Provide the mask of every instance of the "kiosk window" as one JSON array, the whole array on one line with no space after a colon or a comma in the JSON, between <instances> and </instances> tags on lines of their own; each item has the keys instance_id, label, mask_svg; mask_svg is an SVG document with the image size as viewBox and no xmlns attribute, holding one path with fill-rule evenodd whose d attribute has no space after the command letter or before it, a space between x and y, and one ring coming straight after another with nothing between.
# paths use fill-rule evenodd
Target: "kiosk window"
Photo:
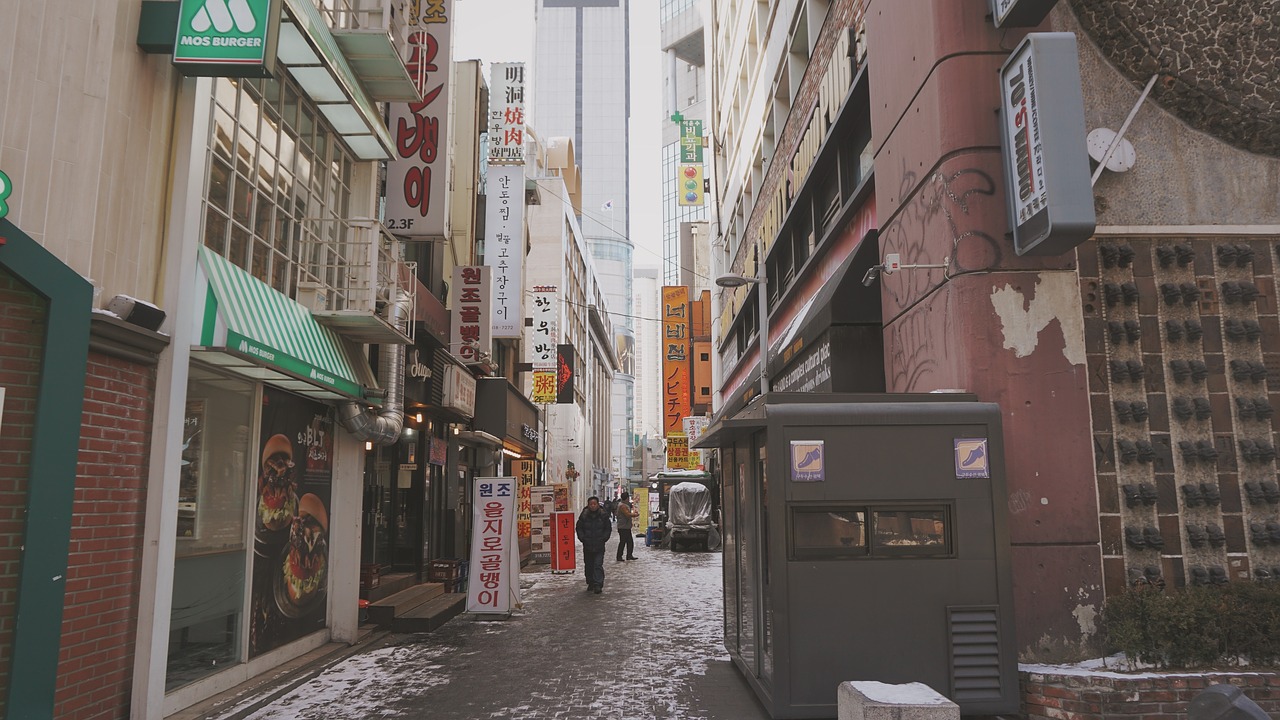
<instances>
[{"instance_id":1,"label":"kiosk window","mask_svg":"<svg viewBox=\"0 0 1280 720\"><path fill-rule=\"evenodd\" d=\"M946 555L951 553L946 509L939 507L926 508L894 509L873 509L871 513L873 532L874 554Z\"/></svg>"},{"instance_id":2,"label":"kiosk window","mask_svg":"<svg viewBox=\"0 0 1280 720\"><path fill-rule=\"evenodd\" d=\"M897 506L829 507L795 507L791 512L790 558L800 560L869 557L948 556L953 554L951 535L950 508L946 506L907 507Z\"/></svg>"},{"instance_id":3,"label":"kiosk window","mask_svg":"<svg viewBox=\"0 0 1280 720\"><path fill-rule=\"evenodd\" d=\"M861 509L804 509L796 508L792 517L792 543L794 556L799 559L848 555L865 555L867 548L866 511Z\"/></svg>"}]
</instances>

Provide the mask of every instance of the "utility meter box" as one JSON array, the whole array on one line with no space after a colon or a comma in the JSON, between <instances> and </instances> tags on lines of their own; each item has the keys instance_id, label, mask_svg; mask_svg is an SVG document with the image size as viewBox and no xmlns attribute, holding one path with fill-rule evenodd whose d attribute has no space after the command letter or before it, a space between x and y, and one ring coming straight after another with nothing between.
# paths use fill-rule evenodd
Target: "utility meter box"
<instances>
[{"instance_id":1,"label":"utility meter box","mask_svg":"<svg viewBox=\"0 0 1280 720\"><path fill-rule=\"evenodd\" d=\"M957 394L865 395L771 393L760 398L733 417L714 420L698 446L719 449L723 517L726 647L774 718L835 717L838 685L843 681L923 682L957 703L964 714L989 715L1019 710L1001 421L999 406Z\"/></svg>"}]
</instances>

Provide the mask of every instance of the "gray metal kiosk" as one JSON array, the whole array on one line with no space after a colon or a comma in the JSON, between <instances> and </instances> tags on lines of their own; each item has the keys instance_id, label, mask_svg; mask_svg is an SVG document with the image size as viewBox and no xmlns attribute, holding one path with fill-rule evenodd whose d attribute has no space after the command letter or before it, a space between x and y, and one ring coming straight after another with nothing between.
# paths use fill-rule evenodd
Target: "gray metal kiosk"
<instances>
[{"instance_id":1,"label":"gray metal kiosk","mask_svg":"<svg viewBox=\"0 0 1280 720\"><path fill-rule=\"evenodd\" d=\"M1000 411L998 406L955 394L876 395L772 393L758 398L732 417L715 419L697 446L719 449L724 551L725 645L774 719L835 717L838 684L843 681L922 682L955 701L966 715L1017 712L1018 696Z\"/></svg>"}]
</instances>

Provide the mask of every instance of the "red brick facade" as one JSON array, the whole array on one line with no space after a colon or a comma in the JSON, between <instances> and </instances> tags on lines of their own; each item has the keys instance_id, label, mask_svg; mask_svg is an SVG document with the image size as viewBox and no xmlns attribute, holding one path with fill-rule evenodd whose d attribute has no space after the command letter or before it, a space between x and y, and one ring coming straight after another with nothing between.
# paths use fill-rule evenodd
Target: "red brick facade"
<instances>
[{"instance_id":1,"label":"red brick facade","mask_svg":"<svg viewBox=\"0 0 1280 720\"><path fill-rule=\"evenodd\" d=\"M1021 679L1023 694L1023 717L1032 720L1186 720L1188 703L1210 685L1234 684L1273 718L1280 712L1280 675L1272 673L1181 675L1144 675L1132 677L1114 677L1091 675L1065 675L1022 672Z\"/></svg>"},{"instance_id":2,"label":"red brick facade","mask_svg":"<svg viewBox=\"0 0 1280 720\"><path fill-rule=\"evenodd\" d=\"M93 720L128 717L146 505L146 483L155 380L154 368L91 351L88 363L73 517L54 717L66 720Z\"/></svg>"},{"instance_id":3,"label":"red brick facade","mask_svg":"<svg viewBox=\"0 0 1280 720\"><path fill-rule=\"evenodd\" d=\"M0 268L0 355L0 387L5 388L3 415L0 419L0 688L8 689L18 585L27 506L27 483L45 324L45 302L6 272ZM7 694L0 689L0 717L6 712Z\"/></svg>"}]
</instances>

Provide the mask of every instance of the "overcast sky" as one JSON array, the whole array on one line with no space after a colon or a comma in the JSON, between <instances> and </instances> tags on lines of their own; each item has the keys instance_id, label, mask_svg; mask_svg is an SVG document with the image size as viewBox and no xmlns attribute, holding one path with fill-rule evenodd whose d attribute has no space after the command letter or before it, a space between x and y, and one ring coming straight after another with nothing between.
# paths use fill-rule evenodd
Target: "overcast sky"
<instances>
[{"instance_id":1,"label":"overcast sky","mask_svg":"<svg viewBox=\"0 0 1280 720\"><path fill-rule=\"evenodd\" d=\"M630 7L631 42L630 203L632 241L636 244L634 263L636 267L661 267L661 239L660 164L662 56L659 50L658 0L632 0ZM492 62L525 62L533 65L533 0L455 0L453 36L453 56L455 60L481 59L486 65Z\"/></svg>"}]
</instances>

